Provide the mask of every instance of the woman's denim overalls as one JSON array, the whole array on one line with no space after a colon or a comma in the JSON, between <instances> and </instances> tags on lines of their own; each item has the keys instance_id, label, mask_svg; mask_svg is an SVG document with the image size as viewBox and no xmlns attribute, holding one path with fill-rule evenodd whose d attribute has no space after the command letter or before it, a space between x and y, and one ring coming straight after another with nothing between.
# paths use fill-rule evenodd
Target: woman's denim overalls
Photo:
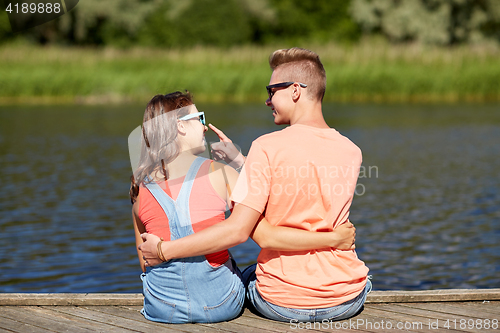
<instances>
[{"instance_id":1,"label":"woman's denim overalls","mask_svg":"<svg viewBox=\"0 0 500 333\"><path fill-rule=\"evenodd\" d=\"M235 318L241 312L244 302L245 292L240 272L231 256L223 266L214 267L209 264L204 256L197 256L168 261L152 268L148 267L146 273L142 273L144 301L144 307L141 312L149 320L168 323L213 322L223 321ZM189 199L194 179L200 167L206 159L198 157L192 164L187 174L180 191L178 197L175 201L165 193L159 185L154 182L145 184L166 213L169 221L171 241L194 233L191 223L189 207Z\"/></svg>"}]
</instances>

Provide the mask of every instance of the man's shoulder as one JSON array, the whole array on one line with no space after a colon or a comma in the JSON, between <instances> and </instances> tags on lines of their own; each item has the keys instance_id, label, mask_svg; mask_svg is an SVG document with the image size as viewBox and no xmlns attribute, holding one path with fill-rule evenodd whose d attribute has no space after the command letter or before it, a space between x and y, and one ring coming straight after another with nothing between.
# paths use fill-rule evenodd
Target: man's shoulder
<instances>
[{"instance_id":1,"label":"man's shoulder","mask_svg":"<svg viewBox=\"0 0 500 333\"><path fill-rule=\"evenodd\" d=\"M351 140L339 132L334 128L317 128L306 126L301 126L296 125L292 126L289 126L277 131L276 131L262 135L253 141L260 143L274 142L281 139L281 140L300 139L308 137L312 138L315 137L321 138L322 140L327 139L344 141L353 144Z\"/></svg>"},{"instance_id":2,"label":"man's shoulder","mask_svg":"<svg viewBox=\"0 0 500 333\"><path fill-rule=\"evenodd\" d=\"M286 135L286 131L290 129L292 127L285 127L285 128L268 133L262 135L255 140L267 140L275 138L284 136Z\"/></svg>"},{"instance_id":3,"label":"man's shoulder","mask_svg":"<svg viewBox=\"0 0 500 333\"><path fill-rule=\"evenodd\" d=\"M361 154L361 149L347 137L333 128L325 129L316 129L311 127L301 126L289 126L277 131L265 134L254 140L253 144L265 151L283 151L289 149L300 150L310 148L318 148L315 146L320 146L326 151L331 150L348 152L357 154ZM314 152L318 149L312 149Z\"/></svg>"},{"instance_id":4,"label":"man's shoulder","mask_svg":"<svg viewBox=\"0 0 500 333\"><path fill-rule=\"evenodd\" d=\"M343 143L351 148L360 152L361 152L361 150L351 139L344 135L338 132L337 133L338 136Z\"/></svg>"},{"instance_id":5,"label":"man's shoulder","mask_svg":"<svg viewBox=\"0 0 500 333\"><path fill-rule=\"evenodd\" d=\"M253 141L253 143L256 143L264 147L274 143L276 143L277 140L281 140L286 139L287 135L284 131L288 128L287 126L287 128L264 134L260 136Z\"/></svg>"}]
</instances>

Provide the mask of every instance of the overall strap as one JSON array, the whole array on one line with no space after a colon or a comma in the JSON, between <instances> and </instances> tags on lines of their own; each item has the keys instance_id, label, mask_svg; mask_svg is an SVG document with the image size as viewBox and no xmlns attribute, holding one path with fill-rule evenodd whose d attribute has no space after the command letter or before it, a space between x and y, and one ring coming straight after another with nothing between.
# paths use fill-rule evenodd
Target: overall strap
<instances>
[{"instance_id":1,"label":"overall strap","mask_svg":"<svg viewBox=\"0 0 500 333\"><path fill-rule=\"evenodd\" d=\"M171 236L171 241L182 237L177 222L179 219L177 212L175 201L169 196L165 192L156 182L146 182L145 185L153 196L164 211L168 219L169 223L169 227Z\"/></svg>"},{"instance_id":2,"label":"overall strap","mask_svg":"<svg viewBox=\"0 0 500 333\"><path fill-rule=\"evenodd\" d=\"M179 219L180 225L183 227L191 224L189 204L189 200L193 184L196 176L201 166L207 159L201 157L197 157L193 162L190 167L186 175L180 191L176 201L176 206L180 209L184 216Z\"/></svg>"},{"instance_id":3,"label":"overall strap","mask_svg":"<svg viewBox=\"0 0 500 333\"><path fill-rule=\"evenodd\" d=\"M146 186L167 215L172 240L184 237L194 232L191 226L191 222L189 204L190 195L193 183L200 168L206 158L197 157L191 165L186 175L176 201L174 200L155 182L146 183Z\"/></svg>"}]
</instances>

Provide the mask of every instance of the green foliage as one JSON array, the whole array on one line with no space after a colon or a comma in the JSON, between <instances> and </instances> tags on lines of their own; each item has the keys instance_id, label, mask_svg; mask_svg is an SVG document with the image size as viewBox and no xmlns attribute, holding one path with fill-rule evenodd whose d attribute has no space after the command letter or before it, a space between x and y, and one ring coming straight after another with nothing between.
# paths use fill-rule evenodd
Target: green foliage
<instances>
[{"instance_id":1,"label":"green foliage","mask_svg":"<svg viewBox=\"0 0 500 333\"><path fill-rule=\"evenodd\" d=\"M281 38L289 39L298 38L320 41L343 40L356 40L359 36L360 30L358 26L350 17L348 12L349 6L349 1L341 0L320 0L312 1L290 0L269 0L276 13L276 20L274 24L270 26L269 33L266 37L271 40Z\"/></svg>"},{"instance_id":2,"label":"green foliage","mask_svg":"<svg viewBox=\"0 0 500 333\"><path fill-rule=\"evenodd\" d=\"M74 37L77 42L83 42L111 44L117 39L119 44L123 44L123 40L133 40L144 20L150 13L154 11L161 2L161 0L114 0L110 1L94 0L80 1L75 9L74 22L72 22L74 29Z\"/></svg>"},{"instance_id":3,"label":"green foliage","mask_svg":"<svg viewBox=\"0 0 500 333\"><path fill-rule=\"evenodd\" d=\"M112 0L108 1L94 0L79 1L77 6L68 13L52 21L25 31L20 34L28 39L32 39L43 44L47 43L50 44L56 43L86 45L127 45L132 43L146 16L154 10L163 0Z\"/></svg>"},{"instance_id":4,"label":"green foliage","mask_svg":"<svg viewBox=\"0 0 500 333\"><path fill-rule=\"evenodd\" d=\"M13 34L10 32L11 30L9 21L8 16L6 12L0 12L0 42L1 44L2 40L6 40L11 39ZM2 5L0 2L0 7L1 9Z\"/></svg>"},{"instance_id":5,"label":"green foliage","mask_svg":"<svg viewBox=\"0 0 500 333\"><path fill-rule=\"evenodd\" d=\"M167 1L148 17L144 23L138 37L141 44L156 46L166 46L170 47L202 45L228 46L248 42L251 34L250 25L245 9L237 0L227 0L223 2L216 0L192 0L190 1Z\"/></svg>"},{"instance_id":6,"label":"green foliage","mask_svg":"<svg viewBox=\"0 0 500 333\"><path fill-rule=\"evenodd\" d=\"M468 42L478 42L490 37L500 42L500 1L496 0L364 0L352 0L350 11L357 22L368 32L380 32L395 41L417 40L424 43L446 45Z\"/></svg>"},{"instance_id":7,"label":"green foliage","mask_svg":"<svg viewBox=\"0 0 500 333\"><path fill-rule=\"evenodd\" d=\"M163 0L83 0L71 11L55 20L21 33L26 39L42 44L108 45L123 47L141 45L168 47L187 47L197 45L228 46L249 43L264 43L288 40L302 41L311 40L322 42L333 40L356 40L360 34L360 28L350 17L348 11L350 0L311 0L307 1L291 0ZM6 38L0 34L0 40Z\"/></svg>"},{"instance_id":8,"label":"green foliage","mask_svg":"<svg viewBox=\"0 0 500 333\"><path fill-rule=\"evenodd\" d=\"M233 44L239 44L248 40L250 33L248 22L242 9L236 0L228 0L224 1L216 0L199 0L192 3L180 17L175 22L181 35L185 45L194 45L199 44L208 45L229 46Z\"/></svg>"},{"instance_id":9,"label":"green foliage","mask_svg":"<svg viewBox=\"0 0 500 333\"><path fill-rule=\"evenodd\" d=\"M350 42L359 41L362 32L380 34L395 42L417 41L429 44L446 45L483 42L489 40L500 41L500 0L277 0L105 0L81 0L73 10L55 20L15 35L37 44L88 45L111 46L124 48L138 45L160 47L191 47L195 45L207 45L221 47L245 44L302 45L307 42L326 43L333 41ZM0 14L0 43L12 38L5 13Z\"/></svg>"}]
</instances>

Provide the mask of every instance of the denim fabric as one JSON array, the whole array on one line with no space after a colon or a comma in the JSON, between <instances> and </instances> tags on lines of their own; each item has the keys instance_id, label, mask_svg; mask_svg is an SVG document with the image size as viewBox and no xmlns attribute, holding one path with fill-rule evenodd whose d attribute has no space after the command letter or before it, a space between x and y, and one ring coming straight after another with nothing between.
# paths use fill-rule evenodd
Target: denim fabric
<instances>
[{"instance_id":1,"label":"denim fabric","mask_svg":"<svg viewBox=\"0 0 500 333\"><path fill-rule=\"evenodd\" d=\"M211 266L203 256L192 257L172 260L153 267L148 267L146 272L141 275L143 282L144 306L141 312L146 318L153 321L169 323L190 323L194 322L209 323L223 321L234 318L241 312L244 302L245 293L240 271L231 257L225 264L217 267ZM200 167L206 159L198 157L191 166L179 193L177 200L170 198L159 185L153 182L146 185L168 216L171 235L171 241L194 233L191 224L189 210L189 199L193 182Z\"/></svg>"},{"instance_id":2,"label":"denim fabric","mask_svg":"<svg viewBox=\"0 0 500 333\"><path fill-rule=\"evenodd\" d=\"M242 274L246 289L247 299L251 304L259 313L268 318L273 320L292 323L301 322L311 322L327 320L331 321L347 319L357 314L361 309L366 299L366 295L371 291L372 283L368 277L365 289L356 297L344 303L330 308L308 309L298 309L282 307L266 301L261 297L256 287L256 278L255 271L256 263L246 268Z\"/></svg>"}]
</instances>

